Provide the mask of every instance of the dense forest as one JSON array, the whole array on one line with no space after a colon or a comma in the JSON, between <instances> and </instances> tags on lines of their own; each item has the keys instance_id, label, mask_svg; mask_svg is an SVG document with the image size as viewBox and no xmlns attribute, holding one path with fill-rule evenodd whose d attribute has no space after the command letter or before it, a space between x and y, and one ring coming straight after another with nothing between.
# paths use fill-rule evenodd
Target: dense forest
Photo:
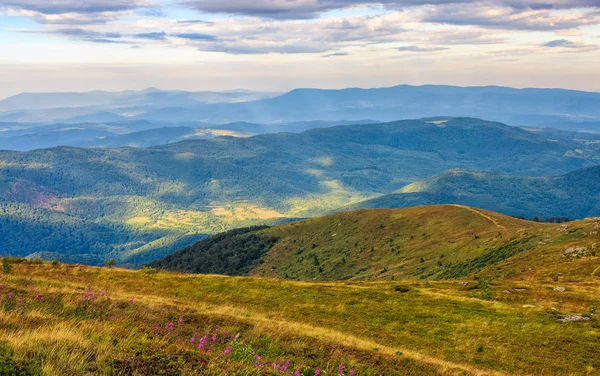
<instances>
[{"instance_id":1,"label":"dense forest","mask_svg":"<svg viewBox=\"0 0 600 376\"><path fill-rule=\"evenodd\" d=\"M256 232L268 227L256 226L252 227L233 230L202 240L191 246L183 249L160 260L150 263L149 266L161 269L166 269L176 271L207 274L216 274L238 276L245 275L260 262L261 257L265 255L279 239L275 237L261 235Z\"/></svg>"}]
</instances>

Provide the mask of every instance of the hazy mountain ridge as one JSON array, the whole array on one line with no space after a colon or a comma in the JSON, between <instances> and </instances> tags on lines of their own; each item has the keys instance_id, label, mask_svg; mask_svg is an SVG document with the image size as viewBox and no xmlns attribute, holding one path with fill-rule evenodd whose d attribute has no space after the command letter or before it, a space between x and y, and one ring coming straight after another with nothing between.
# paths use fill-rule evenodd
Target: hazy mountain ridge
<instances>
[{"instance_id":1,"label":"hazy mountain ridge","mask_svg":"<svg viewBox=\"0 0 600 376\"><path fill-rule=\"evenodd\" d=\"M133 120L174 121L201 121L220 124L244 121L258 123L286 122L324 120L329 121L371 119L380 121L437 116L479 117L515 125L523 125L600 132L600 93L558 89L518 89L497 86L465 87L427 85L421 86L399 85L392 87L367 89L353 88L337 90L311 89L296 89L284 94L246 92L242 91L221 93L166 91L152 90L140 92L107 93L103 92L43 94L23 94L0 101L0 109L4 108L6 112L0 115L0 121L60 121L65 122Z\"/></svg>"},{"instance_id":2,"label":"hazy mountain ridge","mask_svg":"<svg viewBox=\"0 0 600 376\"><path fill-rule=\"evenodd\" d=\"M227 124L213 124L191 121L174 122L138 120L132 121L77 123L72 124L62 123L54 123L42 125L19 123L0 123L0 150L27 151L37 149L64 146L115 148L130 146L135 147L147 147L167 144L180 141L198 139L208 139L224 135L242 137L268 133L291 132L300 132L315 128L324 128L342 125L369 124L377 122L368 120L352 121L321 121L262 124L239 122Z\"/></svg>"}]
</instances>

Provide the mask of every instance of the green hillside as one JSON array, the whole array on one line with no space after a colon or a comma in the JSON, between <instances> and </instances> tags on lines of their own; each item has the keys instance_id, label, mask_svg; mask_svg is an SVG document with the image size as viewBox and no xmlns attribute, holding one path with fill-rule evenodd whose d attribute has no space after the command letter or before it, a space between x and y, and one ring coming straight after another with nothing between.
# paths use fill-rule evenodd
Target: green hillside
<instances>
[{"instance_id":1,"label":"green hillside","mask_svg":"<svg viewBox=\"0 0 600 376\"><path fill-rule=\"evenodd\" d=\"M393 194L386 195L350 206L345 210L354 210L362 208L399 208L420 205L445 204L460 204L474 206L514 216L533 217L567 217L573 219L579 219L591 216L600 216L600 166L589 167L562 176L542 177L523 177L491 172L460 170L452 170L411 184Z\"/></svg>"},{"instance_id":2,"label":"green hillside","mask_svg":"<svg viewBox=\"0 0 600 376\"><path fill-rule=\"evenodd\" d=\"M148 261L155 250L145 243L162 244L175 242L175 237L222 232L233 228L276 222L291 218L318 216L342 207L397 190L413 182L453 168L487 169L517 175L548 174L555 171L564 173L597 163L600 154L593 146L572 140L553 141L522 129L475 119L458 118L443 120L413 120L382 124L344 126L312 130L299 134L282 133L245 138L222 137L210 140L191 141L144 149L87 149L64 147L26 152L0 152L0 203L22 205L28 211L43 209L39 222L54 222L53 214L58 213L86 226L105 226L107 239L92 237L86 240L87 248L96 250L93 259L115 258L118 262L136 264ZM35 222L20 221L18 227L10 227L0 242L0 253L21 256L42 252L81 255L79 243L70 244L70 237L40 249L40 237L33 236L24 242L18 231L35 234ZM109 239L112 226L127 234ZM71 233L90 233L71 228Z\"/></svg>"},{"instance_id":3,"label":"green hillside","mask_svg":"<svg viewBox=\"0 0 600 376\"><path fill-rule=\"evenodd\" d=\"M389 280L412 279L453 279L469 277L481 273L519 274L519 269L497 267L503 263L510 265L512 260L535 253L551 254L558 264L570 268L572 258L562 258L565 249L585 247L589 252L581 256L589 256L594 248L593 243L600 240L596 228L600 227L600 222L591 220L570 222L566 224L548 224L522 220L479 209L455 205L439 205L401 209L374 209L343 213L286 224L265 229L237 230L204 240L150 264L156 268L186 272L243 275L303 280ZM575 269L565 274L592 273L586 269ZM546 277L551 276L552 267L544 268Z\"/></svg>"}]
</instances>

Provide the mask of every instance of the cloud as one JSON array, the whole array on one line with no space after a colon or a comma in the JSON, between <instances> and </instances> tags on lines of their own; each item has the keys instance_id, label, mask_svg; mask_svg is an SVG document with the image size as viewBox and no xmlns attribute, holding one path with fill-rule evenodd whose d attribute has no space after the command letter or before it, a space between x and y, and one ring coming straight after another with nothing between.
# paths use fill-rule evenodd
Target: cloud
<instances>
[{"instance_id":1,"label":"cloud","mask_svg":"<svg viewBox=\"0 0 600 376\"><path fill-rule=\"evenodd\" d=\"M482 4L494 7L505 7L516 11L541 10L556 10L586 8L600 8L600 1L596 0L457 0L381 0L377 1L355 0L256 0L252 1L242 0L183 0L180 4L207 13L216 13L276 19L305 19L316 18L320 14L328 11L360 6L372 6L381 5L391 9L403 9L409 7L454 5L462 7L467 11L472 8Z\"/></svg>"},{"instance_id":2,"label":"cloud","mask_svg":"<svg viewBox=\"0 0 600 376\"><path fill-rule=\"evenodd\" d=\"M124 11L131 10L142 7L148 7L154 5L146 0L50 0L0 0L0 6L31 11L47 15L53 15L73 13L78 13L82 14L89 13L119 12Z\"/></svg>"},{"instance_id":3,"label":"cloud","mask_svg":"<svg viewBox=\"0 0 600 376\"><path fill-rule=\"evenodd\" d=\"M408 45L410 46L403 46L398 48L399 51L408 52L434 52L448 50L450 49L446 47L427 47L412 45Z\"/></svg>"},{"instance_id":4,"label":"cloud","mask_svg":"<svg viewBox=\"0 0 600 376\"><path fill-rule=\"evenodd\" d=\"M180 34L175 34L174 36L179 38L197 41L213 41L217 39L217 37L213 35L197 33L178 33Z\"/></svg>"},{"instance_id":5,"label":"cloud","mask_svg":"<svg viewBox=\"0 0 600 376\"><path fill-rule=\"evenodd\" d=\"M167 33L165 32L149 32L145 33L140 33L133 35L133 38L139 39L156 40L166 40L167 38Z\"/></svg>"},{"instance_id":6,"label":"cloud","mask_svg":"<svg viewBox=\"0 0 600 376\"><path fill-rule=\"evenodd\" d=\"M547 47L554 48L558 47L573 48L578 48L578 44L574 42L565 39L561 39L559 40L555 40L542 44L542 47Z\"/></svg>"},{"instance_id":7,"label":"cloud","mask_svg":"<svg viewBox=\"0 0 600 376\"><path fill-rule=\"evenodd\" d=\"M439 23L453 25L462 25L477 26L492 29L519 30L544 31L552 31L574 29L583 26L600 24L600 12L596 11L588 12L580 10L567 12L556 12L555 8L545 7L541 9L526 7L501 6L483 3L478 5L466 6L462 4L453 4L436 7L426 7L421 10L422 14L421 21L429 23ZM559 3L554 5L561 6Z\"/></svg>"},{"instance_id":8,"label":"cloud","mask_svg":"<svg viewBox=\"0 0 600 376\"><path fill-rule=\"evenodd\" d=\"M115 32L106 32L106 33L87 30L80 28L65 28L61 29L57 29L50 31L38 32L40 31L23 31L29 33L33 33L37 34L42 33L46 34L64 36L93 43L114 44L127 43L121 39L123 34Z\"/></svg>"},{"instance_id":9,"label":"cloud","mask_svg":"<svg viewBox=\"0 0 600 376\"><path fill-rule=\"evenodd\" d=\"M337 53L332 53L323 55L320 57L324 58L339 57L346 56L350 55L346 52L335 52Z\"/></svg>"},{"instance_id":10,"label":"cloud","mask_svg":"<svg viewBox=\"0 0 600 376\"><path fill-rule=\"evenodd\" d=\"M493 34L484 30L470 28L466 30L462 29L449 29L433 30L427 34L427 42L436 45L469 45L492 44L504 43L505 39L501 37L493 35Z\"/></svg>"},{"instance_id":11,"label":"cloud","mask_svg":"<svg viewBox=\"0 0 600 376\"><path fill-rule=\"evenodd\" d=\"M132 15L136 12L142 12L144 11L153 13L160 12L152 0L44 0L0 0L0 11L4 9L9 11L13 14L33 18L37 23L46 24L79 25L96 24L100 24L113 21L127 14ZM151 11L152 7L156 10Z\"/></svg>"}]
</instances>

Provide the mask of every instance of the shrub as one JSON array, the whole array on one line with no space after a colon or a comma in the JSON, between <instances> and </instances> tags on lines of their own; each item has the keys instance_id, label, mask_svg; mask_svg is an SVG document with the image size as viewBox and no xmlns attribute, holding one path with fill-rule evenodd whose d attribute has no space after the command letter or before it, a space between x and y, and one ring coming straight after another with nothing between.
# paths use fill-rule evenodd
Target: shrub
<instances>
[{"instance_id":1,"label":"shrub","mask_svg":"<svg viewBox=\"0 0 600 376\"><path fill-rule=\"evenodd\" d=\"M9 274L12 272L12 268L8 260L9 259L3 258L2 265L3 273L5 274Z\"/></svg>"}]
</instances>

